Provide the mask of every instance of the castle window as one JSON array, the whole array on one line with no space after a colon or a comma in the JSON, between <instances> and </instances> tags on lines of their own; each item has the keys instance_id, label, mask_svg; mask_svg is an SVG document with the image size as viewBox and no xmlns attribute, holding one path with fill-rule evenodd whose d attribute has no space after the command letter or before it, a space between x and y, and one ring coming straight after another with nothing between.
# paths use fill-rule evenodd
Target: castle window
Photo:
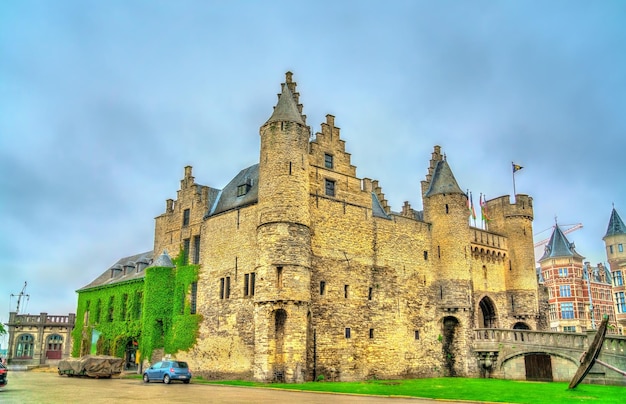
<instances>
[{"instance_id":1,"label":"castle window","mask_svg":"<svg viewBox=\"0 0 626 404\"><path fill-rule=\"evenodd\" d=\"M219 293L220 299L224 299L225 280L225 279L226 278L220 278L220 282Z\"/></svg>"},{"instance_id":2,"label":"castle window","mask_svg":"<svg viewBox=\"0 0 626 404\"><path fill-rule=\"evenodd\" d=\"M419 330L415 330L414 333L414 338L415 340L419 340L420 338L419 334Z\"/></svg>"},{"instance_id":3,"label":"castle window","mask_svg":"<svg viewBox=\"0 0 626 404\"><path fill-rule=\"evenodd\" d=\"M320 281L320 295L324 295L325 294L325 290L326 282L324 281Z\"/></svg>"},{"instance_id":4,"label":"castle window","mask_svg":"<svg viewBox=\"0 0 626 404\"><path fill-rule=\"evenodd\" d=\"M325 193L327 196L331 196L334 197L335 195L335 181L326 179L325 182Z\"/></svg>"},{"instance_id":5,"label":"castle window","mask_svg":"<svg viewBox=\"0 0 626 404\"><path fill-rule=\"evenodd\" d=\"M373 288L371 287L369 287L368 294L368 300L372 300L373 290Z\"/></svg>"},{"instance_id":6,"label":"castle window","mask_svg":"<svg viewBox=\"0 0 626 404\"><path fill-rule=\"evenodd\" d=\"M134 306L135 315L135 319L141 319L142 313L143 296L143 292L139 291L136 295L135 308Z\"/></svg>"},{"instance_id":7,"label":"castle window","mask_svg":"<svg viewBox=\"0 0 626 404\"><path fill-rule=\"evenodd\" d=\"M254 273L245 274L244 277L244 296L254 296L255 282L255 273L253 272Z\"/></svg>"},{"instance_id":8,"label":"castle window","mask_svg":"<svg viewBox=\"0 0 626 404\"><path fill-rule=\"evenodd\" d=\"M196 314L197 298L197 282L192 282L191 284L191 288L190 309L190 314Z\"/></svg>"},{"instance_id":9,"label":"castle window","mask_svg":"<svg viewBox=\"0 0 626 404\"><path fill-rule=\"evenodd\" d=\"M347 298L348 298L349 285L344 285L344 297Z\"/></svg>"},{"instance_id":10,"label":"castle window","mask_svg":"<svg viewBox=\"0 0 626 404\"><path fill-rule=\"evenodd\" d=\"M109 301L108 313L107 320L108 322L112 322L113 321L114 313L114 296L110 296Z\"/></svg>"},{"instance_id":11,"label":"castle window","mask_svg":"<svg viewBox=\"0 0 626 404\"><path fill-rule=\"evenodd\" d=\"M571 297L571 286L569 285L562 285L560 286L559 287L559 291L560 297Z\"/></svg>"},{"instance_id":12,"label":"castle window","mask_svg":"<svg viewBox=\"0 0 626 404\"><path fill-rule=\"evenodd\" d=\"M349 328L345 328L345 338L349 339L350 337L351 339L351 329Z\"/></svg>"},{"instance_id":13,"label":"castle window","mask_svg":"<svg viewBox=\"0 0 626 404\"><path fill-rule=\"evenodd\" d=\"M200 237L201 236L197 235L193 237L194 242L193 243L194 247L193 260L193 264L198 264L200 259Z\"/></svg>"},{"instance_id":14,"label":"castle window","mask_svg":"<svg viewBox=\"0 0 626 404\"><path fill-rule=\"evenodd\" d=\"M428 251L423 251L423 254L424 260L428 260Z\"/></svg>"},{"instance_id":15,"label":"castle window","mask_svg":"<svg viewBox=\"0 0 626 404\"><path fill-rule=\"evenodd\" d=\"M245 184L239 185L237 188L237 197L240 197L246 195L249 191L251 187L251 185L247 183Z\"/></svg>"},{"instance_id":16,"label":"castle window","mask_svg":"<svg viewBox=\"0 0 626 404\"><path fill-rule=\"evenodd\" d=\"M615 298L617 313L626 313L626 302L625 293L623 292L616 292L614 296Z\"/></svg>"},{"instance_id":17,"label":"castle window","mask_svg":"<svg viewBox=\"0 0 626 404\"><path fill-rule=\"evenodd\" d=\"M182 222L183 227L188 226L190 221L190 209L185 209L183 212L183 224Z\"/></svg>"},{"instance_id":18,"label":"castle window","mask_svg":"<svg viewBox=\"0 0 626 404\"><path fill-rule=\"evenodd\" d=\"M276 268L277 278L277 282L276 287L279 288L279 289L283 287L283 267L278 267Z\"/></svg>"},{"instance_id":19,"label":"castle window","mask_svg":"<svg viewBox=\"0 0 626 404\"><path fill-rule=\"evenodd\" d=\"M447 214L449 213L449 207L447 203L445 206L446 215Z\"/></svg>"},{"instance_id":20,"label":"castle window","mask_svg":"<svg viewBox=\"0 0 626 404\"><path fill-rule=\"evenodd\" d=\"M325 167L331 169L334 167L333 162L333 156L329 154L325 154L324 157L325 163Z\"/></svg>"},{"instance_id":21,"label":"castle window","mask_svg":"<svg viewBox=\"0 0 626 404\"><path fill-rule=\"evenodd\" d=\"M568 275L568 268L560 268L558 269L559 277L567 277Z\"/></svg>"},{"instance_id":22,"label":"castle window","mask_svg":"<svg viewBox=\"0 0 626 404\"><path fill-rule=\"evenodd\" d=\"M563 332L568 332L575 333L576 331L576 326L564 326L563 328Z\"/></svg>"},{"instance_id":23,"label":"castle window","mask_svg":"<svg viewBox=\"0 0 626 404\"><path fill-rule=\"evenodd\" d=\"M188 264L189 256L190 244L190 240L191 239L187 238L183 240L183 252L182 250L183 256L183 265L187 265Z\"/></svg>"},{"instance_id":24,"label":"castle window","mask_svg":"<svg viewBox=\"0 0 626 404\"><path fill-rule=\"evenodd\" d=\"M623 252L623 244L618 244L618 252Z\"/></svg>"},{"instance_id":25,"label":"castle window","mask_svg":"<svg viewBox=\"0 0 626 404\"><path fill-rule=\"evenodd\" d=\"M222 277L224 278L220 278L220 288L219 292L220 296L220 299L228 299L230 296L230 277Z\"/></svg>"},{"instance_id":26,"label":"castle window","mask_svg":"<svg viewBox=\"0 0 626 404\"><path fill-rule=\"evenodd\" d=\"M611 254L613 254L613 246L611 245L610 244L609 249Z\"/></svg>"},{"instance_id":27,"label":"castle window","mask_svg":"<svg viewBox=\"0 0 626 404\"><path fill-rule=\"evenodd\" d=\"M369 338L372 339L374 338L374 330L375 329L371 328L369 330Z\"/></svg>"}]
</instances>

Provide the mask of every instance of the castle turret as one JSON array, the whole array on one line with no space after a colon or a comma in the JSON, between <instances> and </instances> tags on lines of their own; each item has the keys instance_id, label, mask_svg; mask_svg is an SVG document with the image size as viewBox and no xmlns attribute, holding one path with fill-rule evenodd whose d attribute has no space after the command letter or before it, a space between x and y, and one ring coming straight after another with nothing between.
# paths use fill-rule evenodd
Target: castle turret
<instances>
[{"instance_id":1,"label":"castle turret","mask_svg":"<svg viewBox=\"0 0 626 404\"><path fill-rule=\"evenodd\" d=\"M606 233L603 239L605 243L606 252L613 279L613 293L615 298L616 310L616 317L622 334L626 328L626 287L624 281L626 273L626 252L624 248L626 245L626 227L615 209L613 207Z\"/></svg>"},{"instance_id":2,"label":"castle turret","mask_svg":"<svg viewBox=\"0 0 626 404\"><path fill-rule=\"evenodd\" d=\"M257 230L258 255L257 270L257 288L255 296L255 378L262 380L282 380L290 382L303 382L306 366L306 350L310 293L311 241L309 203L309 162L308 155L309 129L301 112L301 106L297 104L296 82L292 82L292 74L288 72L277 104L272 115L260 129L261 143L258 196L259 224Z\"/></svg>"},{"instance_id":3,"label":"castle turret","mask_svg":"<svg viewBox=\"0 0 626 404\"><path fill-rule=\"evenodd\" d=\"M512 322L520 321L529 322L536 325L536 319L538 314L537 276L535 262L532 223L534 215L532 197L520 194L515 196L515 202L510 204L510 196L508 195L486 201L485 215L487 219L488 230L507 237L509 249L508 255L505 259L505 271L504 275L507 293L508 306L511 308ZM528 308L534 308L531 313Z\"/></svg>"}]
</instances>

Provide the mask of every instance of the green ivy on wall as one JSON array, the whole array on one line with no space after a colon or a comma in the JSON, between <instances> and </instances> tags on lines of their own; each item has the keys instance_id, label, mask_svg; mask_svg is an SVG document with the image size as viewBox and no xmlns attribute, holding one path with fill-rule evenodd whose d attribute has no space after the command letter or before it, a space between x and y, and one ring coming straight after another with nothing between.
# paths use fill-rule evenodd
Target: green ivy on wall
<instances>
[{"instance_id":1,"label":"green ivy on wall","mask_svg":"<svg viewBox=\"0 0 626 404\"><path fill-rule=\"evenodd\" d=\"M72 334L73 345L72 356L76 357L91 353L91 337L94 330L101 334L96 347L96 353L124 357L126 346L131 342L138 341L141 357L149 360L156 349L163 349L165 353L173 353L191 348L195 344L198 333L201 316L192 312L191 287L198 279L198 265L182 265L183 255L179 254L180 259L174 260L177 268L157 267L148 267L145 271L145 277L86 290L79 291L76 325Z\"/></svg>"}]
</instances>

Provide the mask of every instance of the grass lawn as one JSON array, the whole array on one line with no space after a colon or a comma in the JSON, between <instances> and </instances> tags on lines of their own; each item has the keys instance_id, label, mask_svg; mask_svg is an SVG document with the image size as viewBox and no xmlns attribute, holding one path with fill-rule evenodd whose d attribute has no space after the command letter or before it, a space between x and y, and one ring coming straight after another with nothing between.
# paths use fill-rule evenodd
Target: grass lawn
<instances>
[{"instance_id":1,"label":"grass lawn","mask_svg":"<svg viewBox=\"0 0 626 404\"><path fill-rule=\"evenodd\" d=\"M370 395L391 396L404 396L441 399L537 404L542 403L550 404L557 403L626 403L626 388L618 386L609 386L581 384L574 390L567 390L568 382L556 382L550 383L517 381L493 379L449 378L392 380L386 381L378 380L359 382L310 382L301 384L259 383L243 381L231 381L209 382L196 379L192 382L285 389L294 390L319 391Z\"/></svg>"}]
</instances>

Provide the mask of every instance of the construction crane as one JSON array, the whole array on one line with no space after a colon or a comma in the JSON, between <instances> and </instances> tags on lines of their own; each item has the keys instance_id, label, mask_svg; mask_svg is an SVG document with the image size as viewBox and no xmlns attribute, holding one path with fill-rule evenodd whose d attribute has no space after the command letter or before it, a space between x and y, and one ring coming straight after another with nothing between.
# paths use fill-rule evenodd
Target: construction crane
<instances>
[{"instance_id":1,"label":"construction crane","mask_svg":"<svg viewBox=\"0 0 626 404\"><path fill-rule=\"evenodd\" d=\"M568 234L579 229L583 227L582 223L576 223L578 224L570 225L563 225L566 226L573 226L563 231L563 234ZM535 248L547 243L550 239L551 238L547 238L545 239L535 243L534 246ZM544 230L545 231L549 229ZM553 228L555 227L550 227Z\"/></svg>"},{"instance_id":2,"label":"construction crane","mask_svg":"<svg viewBox=\"0 0 626 404\"><path fill-rule=\"evenodd\" d=\"M26 298L27 302L29 299L29 295L24 293L27 285L27 282L25 281L24 285L21 291L18 295L11 294L10 296L13 297L17 297L17 305L16 314L19 314L21 302L22 302L22 298Z\"/></svg>"}]
</instances>

